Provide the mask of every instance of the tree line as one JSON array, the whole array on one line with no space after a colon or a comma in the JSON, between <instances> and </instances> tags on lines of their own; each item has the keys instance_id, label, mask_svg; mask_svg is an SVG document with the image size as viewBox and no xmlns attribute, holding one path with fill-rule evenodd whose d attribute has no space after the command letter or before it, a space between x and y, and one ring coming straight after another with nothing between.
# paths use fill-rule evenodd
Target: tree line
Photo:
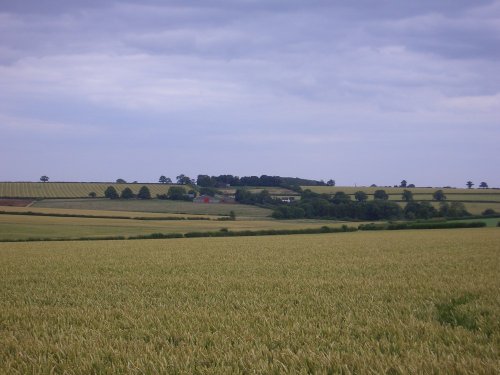
<instances>
[{"instance_id":1,"label":"tree line","mask_svg":"<svg viewBox=\"0 0 500 375\"><path fill-rule=\"evenodd\" d=\"M139 190L137 195L128 187L124 188L119 194L114 186L108 186L105 191L104 194L105 197L111 199L152 199L152 197L149 188L146 186L142 186ZM185 188L180 186L171 186L168 190L166 194L157 194L156 199L162 199L177 200L192 201L196 197L197 193L195 190L190 190L186 192ZM93 198L97 195L93 192L88 195Z\"/></svg>"},{"instance_id":2,"label":"tree line","mask_svg":"<svg viewBox=\"0 0 500 375\"><path fill-rule=\"evenodd\" d=\"M368 201L367 193L359 191L354 194L354 201L349 194L342 192L337 192L333 195L315 193L308 189L301 193L300 199L286 204L280 199L273 198L268 191L264 190L258 193L252 193L248 191L238 189L236 193L236 201L247 204L261 205L273 209L273 217L277 219L293 219L308 218L362 220L392 220L404 218L409 219L427 219L435 217L461 217L470 215L461 202L445 202L446 197L443 191L439 190L434 193L433 198L441 204L437 210L430 202L415 202L410 191L404 190L402 197L407 203L404 208L395 202L388 200L389 196L384 190L378 190L374 192L374 200Z\"/></svg>"}]
</instances>

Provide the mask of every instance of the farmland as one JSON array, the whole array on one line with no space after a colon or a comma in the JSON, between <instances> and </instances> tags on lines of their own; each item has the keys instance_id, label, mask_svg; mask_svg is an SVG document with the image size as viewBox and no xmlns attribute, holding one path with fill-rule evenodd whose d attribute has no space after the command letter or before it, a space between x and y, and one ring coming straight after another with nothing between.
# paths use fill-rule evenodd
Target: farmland
<instances>
[{"instance_id":1,"label":"farmland","mask_svg":"<svg viewBox=\"0 0 500 375\"><path fill-rule=\"evenodd\" d=\"M233 204L199 204L183 201L157 200L131 200L127 201L121 200L95 199L60 199L56 200L45 200L35 203L30 207L39 208L51 208L77 210L92 210L142 212L201 215L228 215L230 211L234 211L238 217L265 217L270 216L271 210L249 205Z\"/></svg>"},{"instance_id":2,"label":"farmland","mask_svg":"<svg viewBox=\"0 0 500 375\"><path fill-rule=\"evenodd\" d=\"M108 241L0 244L0 279L3 294L0 300L0 373L279 373L465 373L494 374L498 371L500 330L499 279L498 274L500 233L497 228L480 229L385 232L363 232L306 236L191 239L146 241Z\"/></svg>"},{"instance_id":3,"label":"farmland","mask_svg":"<svg viewBox=\"0 0 500 375\"><path fill-rule=\"evenodd\" d=\"M81 182L52 182L48 183L20 182L0 182L0 198L87 198L91 192L95 192L97 197L104 197L104 192L108 186L113 186L119 192L128 187L132 190L134 194L137 194L142 186L146 186L150 191L153 198L158 194L166 194L168 190L171 186L179 186L177 185L172 185L156 183L128 183L124 184L97 182L91 182L87 183ZM273 195L294 195L297 194L287 189L275 187L267 188L249 188L253 192L258 192L264 189L268 190ZM235 194L236 188L222 188L221 191L228 194Z\"/></svg>"},{"instance_id":4,"label":"farmland","mask_svg":"<svg viewBox=\"0 0 500 375\"><path fill-rule=\"evenodd\" d=\"M67 239L97 237L122 236L126 237L156 233L168 234L175 233L218 231L227 229L232 231L253 230L318 228L326 224L330 227L339 226L343 224L317 220L300 220L292 221L266 220L260 219L229 221L207 220L142 220L130 219L62 217L0 214L0 241L13 240L23 240L35 238L40 239Z\"/></svg>"},{"instance_id":5,"label":"farmland","mask_svg":"<svg viewBox=\"0 0 500 375\"><path fill-rule=\"evenodd\" d=\"M441 189L445 193L447 202L462 202L467 210L474 215L479 215L487 209L492 209L500 213L500 189L472 189L432 188L418 188L408 188L413 194L414 201L427 201L437 208L439 208L439 202L433 200L433 193L437 190ZM402 194L405 188L383 187L348 187L338 186L334 187L330 186L313 186L309 187L303 186L302 189L309 189L314 192L334 195L337 192L343 192L350 195L353 200L355 191L364 191L368 196L368 200L373 200L373 195L376 190L384 190L388 195L389 200L397 202L403 207L406 203L402 199Z\"/></svg>"},{"instance_id":6,"label":"farmland","mask_svg":"<svg viewBox=\"0 0 500 375\"><path fill-rule=\"evenodd\" d=\"M164 194L169 190L169 185L163 184L139 184L133 183L127 184L105 183L60 182L41 183L23 182L2 182L0 185L0 197L33 198L83 198L88 197L90 193L95 192L97 197L104 197L104 191L109 186L113 186L120 192L128 186L136 195L142 186L147 186L154 197L157 194Z\"/></svg>"}]
</instances>

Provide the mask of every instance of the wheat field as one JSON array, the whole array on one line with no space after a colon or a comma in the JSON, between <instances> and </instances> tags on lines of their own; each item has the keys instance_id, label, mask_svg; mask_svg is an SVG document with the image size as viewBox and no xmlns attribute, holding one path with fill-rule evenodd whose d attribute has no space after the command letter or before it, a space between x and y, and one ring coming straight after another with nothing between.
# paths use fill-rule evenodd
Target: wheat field
<instances>
[{"instance_id":1,"label":"wheat field","mask_svg":"<svg viewBox=\"0 0 500 375\"><path fill-rule=\"evenodd\" d=\"M0 244L0 374L144 374L357 373L431 373L496 374L498 370L500 334L499 277L499 251L500 231L496 228L480 229L349 233L317 235L129 241L106 241Z\"/></svg>"}]
</instances>

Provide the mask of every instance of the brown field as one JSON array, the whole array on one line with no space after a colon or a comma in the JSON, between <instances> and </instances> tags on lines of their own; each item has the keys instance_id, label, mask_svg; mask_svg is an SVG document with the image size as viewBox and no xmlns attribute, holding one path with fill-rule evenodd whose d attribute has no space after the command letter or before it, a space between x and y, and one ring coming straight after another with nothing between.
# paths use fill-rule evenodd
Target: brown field
<instances>
[{"instance_id":1,"label":"brown field","mask_svg":"<svg viewBox=\"0 0 500 375\"><path fill-rule=\"evenodd\" d=\"M34 200L20 199L0 199L0 206L5 207L25 207L30 205L33 201Z\"/></svg>"}]
</instances>

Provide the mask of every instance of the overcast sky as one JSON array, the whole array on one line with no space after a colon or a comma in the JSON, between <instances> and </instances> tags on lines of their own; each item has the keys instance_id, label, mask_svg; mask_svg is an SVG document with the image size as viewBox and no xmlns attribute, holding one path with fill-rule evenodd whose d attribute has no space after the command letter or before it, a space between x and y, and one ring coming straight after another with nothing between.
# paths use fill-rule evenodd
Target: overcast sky
<instances>
[{"instance_id":1,"label":"overcast sky","mask_svg":"<svg viewBox=\"0 0 500 375\"><path fill-rule=\"evenodd\" d=\"M181 173L194 177L198 174L275 175L336 180L338 185L394 185L404 179L419 186L465 186L466 180L500 187L500 1L488 0L364 0L360 1L310 0L178 0L82 1L67 0L0 0L0 181L37 180L45 173L54 181L112 181L120 179L156 182L161 174L172 178Z\"/></svg>"}]
</instances>

